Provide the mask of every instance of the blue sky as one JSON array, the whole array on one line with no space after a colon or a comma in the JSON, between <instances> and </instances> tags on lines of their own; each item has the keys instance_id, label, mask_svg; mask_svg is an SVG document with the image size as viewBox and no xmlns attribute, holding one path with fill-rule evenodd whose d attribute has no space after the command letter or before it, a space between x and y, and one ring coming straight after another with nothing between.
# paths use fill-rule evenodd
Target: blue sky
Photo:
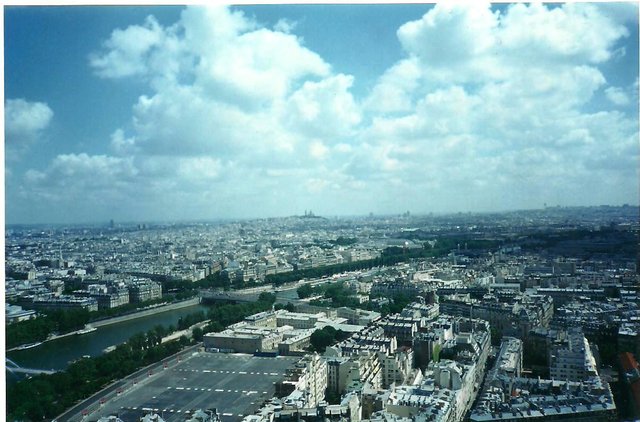
<instances>
[{"instance_id":1,"label":"blue sky","mask_svg":"<svg viewBox=\"0 0 640 422\"><path fill-rule=\"evenodd\" d=\"M350 5L270 5L223 8L173 7L5 7L5 199L6 223L21 223L177 220L266 217L300 214L309 208L322 215L492 211L559 205L638 204L638 9L634 3L585 3L564 5Z\"/></svg>"}]
</instances>

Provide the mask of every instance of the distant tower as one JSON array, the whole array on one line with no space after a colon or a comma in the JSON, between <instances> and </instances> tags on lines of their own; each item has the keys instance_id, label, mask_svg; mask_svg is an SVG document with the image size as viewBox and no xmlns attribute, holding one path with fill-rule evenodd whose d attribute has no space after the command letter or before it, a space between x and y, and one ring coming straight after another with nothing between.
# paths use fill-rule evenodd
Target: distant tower
<instances>
[{"instance_id":1,"label":"distant tower","mask_svg":"<svg viewBox=\"0 0 640 422\"><path fill-rule=\"evenodd\" d=\"M115 226L114 220L112 219L111 219L109 225L111 229L112 227L112 230Z\"/></svg>"}]
</instances>

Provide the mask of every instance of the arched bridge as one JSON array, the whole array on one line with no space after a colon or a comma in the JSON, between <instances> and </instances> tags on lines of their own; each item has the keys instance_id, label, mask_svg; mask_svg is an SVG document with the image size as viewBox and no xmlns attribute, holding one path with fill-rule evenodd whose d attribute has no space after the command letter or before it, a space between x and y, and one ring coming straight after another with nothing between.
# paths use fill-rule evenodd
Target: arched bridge
<instances>
[{"instance_id":1,"label":"arched bridge","mask_svg":"<svg viewBox=\"0 0 640 422\"><path fill-rule=\"evenodd\" d=\"M205 290L200 290L199 295L202 302L223 302L227 301L238 302L253 302L257 300L259 294L242 294L235 292L231 291L223 292L225 291Z\"/></svg>"}]
</instances>

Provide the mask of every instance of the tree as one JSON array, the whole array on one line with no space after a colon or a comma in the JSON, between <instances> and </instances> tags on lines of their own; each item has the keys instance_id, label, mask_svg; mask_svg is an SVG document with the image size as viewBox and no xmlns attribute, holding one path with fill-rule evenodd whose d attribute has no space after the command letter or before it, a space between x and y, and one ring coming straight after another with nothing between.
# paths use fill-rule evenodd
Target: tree
<instances>
[{"instance_id":1,"label":"tree","mask_svg":"<svg viewBox=\"0 0 640 422\"><path fill-rule=\"evenodd\" d=\"M290 302L287 303L287 304L283 306L283 310L284 309L290 312L295 312L295 306Z\"/></svg>"},{"instance_id":2,"label":"tree","mask_svg":"<svg viewBox=\"0 0 640 422\"><path fill-rule=\"evenodd\" d=\"M258 298L258 302L262 302L271 305L276 302L276 298L275 294L267 292L261 292Z\"/></svg>"},{"instance_id":3,"label":"tree","mask_svg":"<svg viewBox=\"0 0 640 422\"><path fill-rule=\"evenodd\" d=\"M198 342L202 341L203 337L203 333L204 334L202 329L198 327L195 327L192 332L193 339L197 342Z\"/></svg>"},{"instance_id":4,"label":"tree","mask_svg":"<svg viewBox=\"0 0 640 422\"><path fill-rule=\"evenodd\" d=\"M326 347L334 344L338 341L340 341L348 337L350 335L341 330L337 330L331 326L327 326L320 330L316 330L311 336L310 340L313 350L323 354L326 349Z\"/></svg>"},{"instance_id":5,"label":"tree","mask_svg":"<svg viewBox=\"0 0 640 422\"><path fill-rule=\"evenodd\" d=\"M127 343L130 345L132 350L135 351L140 351L144 349L145 348L146 338L144 334L145 333L137 333L131 337Z\"/></svg>"},{"instance_id":6,"label":"tree","mask_svg":"<svg viewBox=\"0 0 640 422\"><path fill-rule=\"evenodd\" d=\"M309 284L304 284L297 289L297 294L300 299L302 299L310 297L314 292L314 291L313 287Z\"/></svg>"},{"instance_id":7,"label":"tree","mask_svg":"<svg viewBox=\"0 0 640 422\"><path fill-rule=\"evenodd\" d=\"M311 335L310 340L311 345L314 351L321 353L325 351L327 346L330 346L333 342L335 338L335 328L328 326L320 330L317 330Z\"/></svg>"}]
</instances>

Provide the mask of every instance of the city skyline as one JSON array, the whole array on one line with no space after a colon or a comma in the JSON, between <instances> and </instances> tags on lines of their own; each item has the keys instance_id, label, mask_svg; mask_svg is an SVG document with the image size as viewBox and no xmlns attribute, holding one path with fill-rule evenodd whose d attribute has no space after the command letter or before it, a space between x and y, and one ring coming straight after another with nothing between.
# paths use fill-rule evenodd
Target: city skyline
<instances>
[{"instance_id":1,"label":"city skyline","mask_svg":"<svg viewBox=\"0 0 640 422\"><path fill-rule=\"evenodd\" d=\"M130 221L202 220L288 216L310 209L318 215L350 215L414 213L485 212L563 206L638 204L638 9L635 3L584 3L557 5L273 5L200 8L167 6L5 7L5 207L7 224Z\"/></svg>"}]
</instances>

